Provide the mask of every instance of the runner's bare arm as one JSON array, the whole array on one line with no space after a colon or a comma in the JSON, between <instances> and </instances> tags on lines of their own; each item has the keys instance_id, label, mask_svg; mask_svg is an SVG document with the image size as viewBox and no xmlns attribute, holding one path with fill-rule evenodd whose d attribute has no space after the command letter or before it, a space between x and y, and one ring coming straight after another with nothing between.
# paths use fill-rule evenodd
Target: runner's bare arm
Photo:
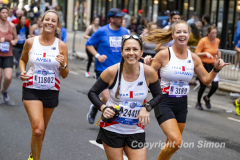
<instances>
[{"instance_id":1,"label":"runner's bare arm","mask_svg":"<svg viewBox=\"0 0 240 160\"><path fill-rule=\"evenodd\" d=\"M32 47L34 39L32 38L28 38L30 39L27 39L25 43L24 44L24 45L21 58L20 57L19 65L21 72L26 71L26 65L28 61L28 54Z\"/></svg>"},{"instance_id":2,"label":"runner's bare arm","mask_svg":"<svg viewBox=\"0 0 240 160\"><path fill-rule=\"evenodd\" d=\"M61 55L63 55L62 59L63 57L63 60L61 64L60 62L61 67L60 68L60 74L62 78L66 78L67 77L69 72L68 63L68 51L67 46L63 41L59 39L59 50ZM67 66L65 69L63 69L61 68L62 66L63 68L66 62Z\"/></svg>"},{"instance_id":3,"label":"runner's bare arm","mask_svg":"<svg viewBox=\"0 0 240 160\"><path fill-rule=\"evenodd\" d=\"M92 27L90 26L92 25L88 26L85 32L84 37L84 38L89 39L90 38L89 34L91 30Z\"/></svg>"},{"instance_id":4,"label":"runner's bare arm","mask_svg":"<svg viewBox=\"0 0 240 160\"><path fill-rule=\"evenodd\" d=\"M214 79L216 77L217 73L212 70L210 73L207 72L202 63L201 59L197 55L192 53L192 58L194 62L194 71L197 75L199 79L200 79L203 84L207 85L211 83Z\"/></svg>"},{"instance_id":5,"label":"runner's bare arm","mask_svg":"<svg viewBox=\"0 0 240 160\"><path fill-rule=\"evenodd\" d=\"M15 25L12 23L10 23L10 24L12 28L13 38L12 42L11 40L12 45L16 45L18 41L17 33Z\"/></svg>"},{"instance_id":6,"label":"runner's bare arm","mask_svg":"<svg viewBox=\"0 0 240 160\"><path fill-rule=\"evenodd\" d=\"M152 62L151 67L152 67L156 70L154 71L158 71L158 69L159 69L163 66L165 66L168 62L169 56L168 49L166 49L159 51L155 56L153 61Z\"/></svg>"},{"instance_id":7,"label":"runner's bare arm","mask_svg":"<svg viewBox=\"0 0 240 160\"><path fill-rule=\"evenodd\" d=\"M37 24L34 24L30 29L30 37L35 37L35 35L33 33L37 26Z\"/></svg>"}]
</instances>

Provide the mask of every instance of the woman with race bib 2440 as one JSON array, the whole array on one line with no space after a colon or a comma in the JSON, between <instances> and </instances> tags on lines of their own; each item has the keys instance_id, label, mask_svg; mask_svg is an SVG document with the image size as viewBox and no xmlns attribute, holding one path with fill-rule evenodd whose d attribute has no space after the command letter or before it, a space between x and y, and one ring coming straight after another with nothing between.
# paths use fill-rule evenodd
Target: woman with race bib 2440
<instances>
[{"instance_id":1,"label":"woman with race bib 2440","mask_svg":"<svg viewBox=\"0 0 240 160\"><path fill-rule=\"evenodd\" d=\"M100 121L100 130L96 141L103 144L108 160L123 160L123 150L129 159L146 160L146 149L143 144L145 143L145 133L144 128L149 122L149 117L151 109L159 103L162 98L162 94L157 75L153 68L139 62L139 60L143 53L142 47L143 47L140 37L136 35L124 35L122 39L122 44L121 51L122 57L121 62L106 69L100 76L100 77L88 93L89 98L94 105L103 112L103 118L110 119L114 117L115 113L111 108L118 109L120 115L114 121L110 122ZM110 98L105 105L99 98L98 95L109 86ZM149 88L153 96L153 98L147 103L142 103L147 96Z\"/></svg>"}]
</instances>

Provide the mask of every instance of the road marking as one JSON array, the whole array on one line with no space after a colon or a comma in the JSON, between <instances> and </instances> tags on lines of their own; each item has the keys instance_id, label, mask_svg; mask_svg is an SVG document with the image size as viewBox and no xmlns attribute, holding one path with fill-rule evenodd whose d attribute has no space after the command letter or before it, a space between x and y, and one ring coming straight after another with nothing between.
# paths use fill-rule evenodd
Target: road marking
<instances>
[{"instance_id":1,"label":"road marking","mask_svg":"<svg viewBox=\"0 0 240 160\"><path fill-rule=\"evenodd\" d=\"M78 73L73 71L69 71L69 73L76 75L80 75Z\"/></svg>"},{"instance_id":2,"label":"road marking","mask_svg":"<svg viewBox=\"0 0 240 160\"><path fill-rule=\"evenodd\" d=\"M233 117L228 117L228 119L233 121L240 122L240 120L239 119L231 118Z\"/></svg>"},{"instance_id":3,"label":"road marking","mask_svg":"<svg viewBox=\"0 0 240 160\"><path fill-rule=\"evenodd\" d=\"M190 108L192 108L192 106L190 105L186 105Z\"/></svg>"},{"instance_id":4,"label":"road marking","mask_svg":"<svg viewBox=\"0 0 240 160\"><path fill-rule=\"evenodd\" d=\"M103 145L97 143L96 140L89 140L89 142L95 145L104 150L104 149ZM128 160L128 158L124 155L123 154L123 159L126 160Z\"/></svg>"}]
</instances>

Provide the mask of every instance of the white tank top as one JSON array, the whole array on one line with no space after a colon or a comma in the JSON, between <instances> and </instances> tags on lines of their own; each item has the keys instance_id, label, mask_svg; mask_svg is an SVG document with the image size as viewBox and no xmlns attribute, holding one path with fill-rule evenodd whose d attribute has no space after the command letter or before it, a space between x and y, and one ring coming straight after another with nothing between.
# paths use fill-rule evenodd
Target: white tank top
<instances>
[{"instance_id":1,"label":"white tank top","mask_svg":"<svg viewBox=\"0 0 240 160\"><path fill-rule=\"evenodd\" d=\"M35 36L37 37L34 37L34 41L31 49L28 54L29 56L29 70L27 73L30 77L28 80L23 82L23 87L34 89L43 90L55 90L59 91L60 89L60 70L59 72L60 63L55 59L58 54L60 53L59 50L59 39L57 38L56 37L54 43L50 46L42 46L39 42L39 36Z\"/></svg>"},{"instance_id":2,"label":"white tank top","mask_svg":"<svg viewBox=\"0 0 240 160\"><path fill-rule=\"evenodd\" d=\"M144 132L144 128L139 127L137 123L139 121L136 118L140 110L141 110L143 101L146 99L148 92L148 87L145 78L144 72L144 68L142 63L140 63L140 74L137 80L133 82L128 82L124 80L123 75L121 77L120 92L119 99L115 98L115 94L118 86L118 83L119 79L117 78L117 80L113 88L108 90L110 94L110 98L107 102L106 105L113 104L118 106L121 102L120 109L119 109L121 114L116 120L111 123L106 123L101 121L99 126L109 131L115 132L121 134L131 134L140 133ZM119 71L120 67L118 69L118 74L119 74ZM118 66L121 66L120 65L118 62ZM120 76L118 75L116 76L119 77Z\"/></svg>"},{"instance_id":3,"label":"white tank top","mask_svg":"<svg viewBox=\"0 0 240 160\"><path fill-rule=\"evenodd\" d=\"M189 88L189 83L193 76L194 70L194 65L191 54L190 50L188 50L188 55L187 59L184 60L178 59L173 51L172 47L169 47L170 56L170 60L167 65L161 68L160 70L161 82L161 86L163 93L163 94L179 93L180 91L180 94L177 94L174 96L171 97L182 97L183 95L187 96L187 94L189 91L186 93L184 92L188 90ZM184 87L182 86L188 86L188 88L183 89ZM178 91L173 89L177 89L178 87Z\"/></svg>"}]
</instances>

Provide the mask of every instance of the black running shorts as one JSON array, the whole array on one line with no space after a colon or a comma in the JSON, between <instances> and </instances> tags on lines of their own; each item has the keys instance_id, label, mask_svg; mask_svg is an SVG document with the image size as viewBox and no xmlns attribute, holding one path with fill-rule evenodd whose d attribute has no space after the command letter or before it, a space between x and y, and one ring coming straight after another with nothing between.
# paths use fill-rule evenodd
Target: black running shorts
<instances>
[{"instance_id":1,"label":"black running shorts","mask_svg":"<svg viewBox=\"0 0 240 160\"><path fill-rule=\"evenodd\" d=\"M13 56L9 56L5 57L1 56L0 59L0 68L4 69L7 68L13 68Z\"/></svg>"},{"instance_id":2,"label":"black running shorts","mask_svg":"<svg viewBox=\"0 0 240 160\"><path fill-rule=\"evenodd\" d=\"M168 94L163 94L163 98L161 102L161 103L154 107L155 116L159 124L159 125L166 121L167 120L172 119L176 119L178 123L186 123L187 113L188 113L187 102L187 97L168 97Z\"/></svg>"},{"instance_id":3,"label":"black running shorts","mask_svg":"<svg viewBox=\"0 0 240 160\"><path fill-rule=\"evenodd\" d=\"M59 98L59 91L51 90L43 90L31 89L23 87L22 94L22 100L38 100L42 102L43 103L43 107L46 108L53 108L58 106L59 101L58 96Z\"/></svg>"},{"instance_id":4,"label":"black running shorts","mask_svg":"<svg viewBox=\"0 0 240 160\"><path fill-rule=\"evenodd\" d=\"M121 134L114 132L109 131L104 129L100 127L99 133L96 141L97 143L102 144L102 142L103 142L109 146L113 148L121 148L127 145L129 147L133 149L140 149L144 147L145 141L145 132L141 133L131 134Z\"/></svg>"}]
</instances>

